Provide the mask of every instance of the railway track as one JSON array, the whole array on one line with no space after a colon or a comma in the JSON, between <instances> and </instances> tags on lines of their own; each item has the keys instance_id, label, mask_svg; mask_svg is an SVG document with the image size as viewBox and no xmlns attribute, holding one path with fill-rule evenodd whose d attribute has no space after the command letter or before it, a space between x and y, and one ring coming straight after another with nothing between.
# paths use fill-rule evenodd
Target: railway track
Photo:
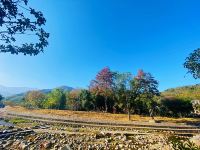
<instances>
[{"instance_id":1,"label":"railway track","mask_svg":"<svg viewBox=\"0 0 200 150\"><path fill-rule=\"evenodd\" d=\"M3 116L6 118L21 118L31 120L35 122L40 122L50 124L69 125L76 127L94 127L103 127L119 129L120 130L121 129L125 130L127 129L146 130L153 130L158 132L161 131L172 132L175 134L199 134L200 132L200 128L199 126L183 125L176 124L172 125L173 124L168 125L167 123L162 124L162 123L149 124L147 123L130 123L132 124L124 123L120 123L122 124L116 123L96 122L92 122L73 120L62 119L48 118L40 117L32 115L25 115L8 113Z\"/></svg>"}]
</instances>

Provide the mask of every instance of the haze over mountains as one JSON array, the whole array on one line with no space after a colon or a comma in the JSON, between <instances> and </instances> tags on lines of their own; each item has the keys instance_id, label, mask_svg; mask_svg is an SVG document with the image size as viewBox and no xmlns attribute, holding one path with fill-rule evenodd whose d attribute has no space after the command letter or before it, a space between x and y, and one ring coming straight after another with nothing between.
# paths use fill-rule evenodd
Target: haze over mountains
<instances>
[{"instance_id":1,"label":"haze over mountains","mask_svg":"<svg viewBox=\"0 0 200 150\"><path fill-rule=\"evenodd\" d=\"M51 92L52 89L39 89L35 88L23 87L9 87L1 85L0 86L0 94L4 96L4 97L8 97L16 95L22 95L29 91L34 90L38 90L44 93L48 93ZM59 87L55 87L58 88L65 90L71 90L74 88L67 86L61 86Z\"/></svg>"},{"instance_id":2,"label":"haze over mountains","mask_svg":"<svg viewBox=\"0 0 200 150\"><path fill-rule=\"evenodd\" d=\"M22 87L9 87L1 85L0 86L0 94L4 96L5 97L6 97L17 94L26 92L32 90L36 90L36 88Z\"/></svg>"}]
</instances>

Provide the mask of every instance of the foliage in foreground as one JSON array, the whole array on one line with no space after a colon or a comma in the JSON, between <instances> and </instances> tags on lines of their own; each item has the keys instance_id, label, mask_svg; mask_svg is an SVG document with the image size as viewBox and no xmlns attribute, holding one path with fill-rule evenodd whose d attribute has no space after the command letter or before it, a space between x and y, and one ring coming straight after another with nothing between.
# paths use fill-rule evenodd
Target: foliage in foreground
<instances>
[{"instance_id":1,"label":"foliage in foreground","mask_svg":"<svg viewBox=\"0 0 200 150\"><path fill-rule=\"evenodd\" d=\"M177 138L176 138L172 140L173 148L175 150L200 150L200 147L196 145L188 139L186 140L181 140Z\"/></svg>"},{"instance_id":2,"label":"foliage in foreground","mask_svg":"<svg viewBox=\"0 0 200 150\"><path fill-rule=\"evenodd\" d=\"M46 24L46 20L44 17L42 12L28 6L28 0L0 0L0 42L1 40L0 49L0 53L2 52L6 53L17 54L21 53L25 55L36 55L41 52L43 52L44 48L48 45L49 32L48 34L42 27ZM29 40L30 35L32 40L32 41ZM26 43L21 42L26 40Z\"/></svg>"},{"instance_id":3,"label":"foliage in foreground","mask_svg":"<svg viewBox=\"0 0 200 150\"><path fill-rule=\"evenodd\" d=\"M200 78L200 50L199 48L195 50L186 58L185 64L184 62L184 67L188 69L188 73L191 73L195 79L196 79Z\"/></svg>"}]
</instances>

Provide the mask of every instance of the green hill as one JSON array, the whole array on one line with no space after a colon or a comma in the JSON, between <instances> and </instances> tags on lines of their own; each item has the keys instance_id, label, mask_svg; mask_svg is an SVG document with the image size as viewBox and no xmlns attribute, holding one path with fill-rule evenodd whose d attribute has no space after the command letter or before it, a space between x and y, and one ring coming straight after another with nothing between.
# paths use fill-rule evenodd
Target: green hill
<instances>
[{"instance_id":1,"label":"green hill","mask_svg":"<svg viewBox=\"0 0 200 150\"><path fill-rule=\"evenodd\" d=\"M186 99L195 100L200 100L200 84L198 84L196 85L186 86L174 88L168 89L166 91L162 92L162 95L166 97L174 97Z\"/></svg>"},{"instance_id":2,"label":"green hill","mask_svg":"<svg viewBox=\"0 0 200 150\"><path fill-rule=\"evenodd\" d=\"M7 97L6 97L4 101L7 102L11 102L15 104L17 104L21 103L27 93L28 92L24 92L24 93L17 94ZM55 87L61 89L64 91L69 91L73 90L73 88L68 86L62 86L58 87ZM43 90L38 90L41 92L45 94L51 93L50 92L54 89L41 89Z\"/></svg>"}]
</instances>

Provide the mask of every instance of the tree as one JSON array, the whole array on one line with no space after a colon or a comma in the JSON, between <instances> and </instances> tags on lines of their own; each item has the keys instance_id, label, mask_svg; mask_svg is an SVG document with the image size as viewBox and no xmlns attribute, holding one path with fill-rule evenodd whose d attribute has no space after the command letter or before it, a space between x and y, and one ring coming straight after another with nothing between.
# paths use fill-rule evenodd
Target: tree
<instances>
[{"instance_id":1,"label":"tree","mask_svg":"<svg viewBox=\"0 0 200 150\"><path fill-rule=\"evenodd\" d=\"M48 34L42 27L46 22L46 20L43 15L42 12L36 10L28 6L28 0L0 0L0 42L1 40L0 49L0 53L3 52L7 53L8 52L12 54L17 54L21 53L25 55L36 55L41 52L43 52L44 48L48 45L48 41L47 40L49 36L49 32ZM35 43L33 42L21 43L22 39L24 39L28 42L28 36L33 36L34 38L35 39L31 41L36 41Z\"/></svg>"},{"instance_id":2,"label":"tree","mask_svg":"<svg viewBox=\"0 0 200 150\"><path fill-rule=\"evenodd\" d=\"M25 104L30 107L35 108L42 108L42 103L44 102L45 98L46 98L44 94L39 91L31 91L27 93L25 97Z\"/></svg>"},{"instance_id":3,"label":"tree","mask_svg":"<svg viewBox=\"0 0 200 150\"><path fill-rule=\"evenodd\" d=\"M200 50L199 48L195 50L186 58L184 65L184 67L188 69L188 73L191 73L195 79L196 79L200 78Z\"/></svg>"},{"instance_id":4,"label":"tree","mask_svg":"<svg viewBox=\"0 0 200 150\"><path fill-rule=\"evenodd\" d=\"M126 109L128 113L128 120L130 120L130 112L131 100L133 100L132 97L132 86L131 84L133 77L131 73L116 73L115 76L115 91L116 97L118 101L118 107L122 109L122 108L126 108Z\"/></svg>"},{"instance_id":5,"label":"tree","mask_svg":"<svg viewBox=\"0 0 200 150\"><path fill-rule=\"evenodd\" d=\"M89 90L81 90L81 92L79 96L81 102L81 106L83 110L89 111L94 109L95 107L95 105L91 94Z\"/></svg>"},{"instance_id":6,"label":"tree","mask_svg":"<svg viewBox=\"0 0 200 150\"><path fill-rule=\"evenodd\" d=\"M90 90L96 94L96 95L100 95L105 97L104 104L105 102L105 112L108 112L108 98L112 96L113 92L114 77L114 73L111 71L109 67L107 67L103 68L96 76L96 79L91 82L90 86Z\"/></svg>"},{"instance_id":7,"label":"tree","mask_svg":"<svg viewBox=\"0 0 200 150\"><path fill-rule=\"evenodd\" d=\"M139 70L137 75L134 79L132 83L132 95L135 99L137 98L141 99L145 99L145 104L148 110L151 117L153 118L155 110L157 106L155 100L154 102L154 97L160 95L160 93L158 89L158 81L155 80L153 76L149 73L145 73L143 70Z\"/></svg>"},{"instance_id":8,"label":"tree","mask_svg":"<svg viewBox=\"0 0 200 150\"><path fill-rule=\"evenodd\" d=\"M4 98L0 93L0 103Z\"/></svg>"},{"instance_id":9,"label":"tree","mask_svg":"<svg viewBox=\"0 0 200 150\"><path fill-rule=\"evenodd\" d=\"M54 109L65 109L66 103L66 99L64 91L60 89L54 89L52 92L47 95L47 99L44 104L45 106L45 108Z\"/></svg>"},{"instance_id":10,"label":"tree","mask_svg":"<svg viewBox=\"0 0 200 150\"><path fill-rule=\"evenodd\" d=\"M0 108L1 108L5 106L2 101L4 98L0 93Z\"/></svg>"},{"instance_id":11,"label":"tree","mask_svg":"<svg viewBox=\"0 0 200 150\"><path fill-rule=\"evenodd\" d=\"M67 99L66 104L68 108L68 109L73 110L75 110L76 111L81 109L81 103L80 96L81 90L77 89L75 90L73 90L69 92Z\"/></svg>"}]
</instances>

